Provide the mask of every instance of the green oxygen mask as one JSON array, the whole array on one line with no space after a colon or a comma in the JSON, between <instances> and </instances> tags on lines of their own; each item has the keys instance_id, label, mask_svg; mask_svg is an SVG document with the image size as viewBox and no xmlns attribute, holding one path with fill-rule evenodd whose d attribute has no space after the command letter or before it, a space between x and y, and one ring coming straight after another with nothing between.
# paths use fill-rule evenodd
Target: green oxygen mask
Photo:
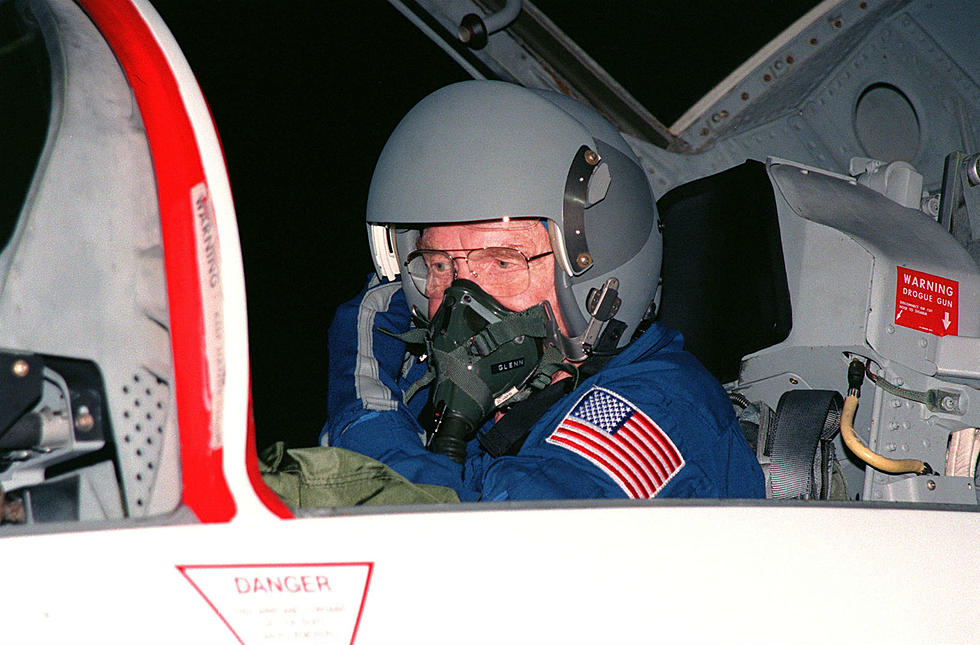
<instances>
[{"instance_id":1,"label":"green oxygen mask","mask_svg":"<svg viewBox=\"0 0 980 645\"><path fill-rule=\"evenodd\" d=\"M408 399L420 388L434 381L432 400L435 417L435 428L428 440L428 450L446 455L458 463L465 462L467 442L481 425L496 411L526 398L533 391L547 386L556 372L565 368L560 333L552 309L546 301L521 312L514 312L505 308L475 283L459 278L446 289L441 305L425 329L418 329L399 336L408 342L425 341L429 363L429 373L405 392Z\"/></svg>"}]
</instances>

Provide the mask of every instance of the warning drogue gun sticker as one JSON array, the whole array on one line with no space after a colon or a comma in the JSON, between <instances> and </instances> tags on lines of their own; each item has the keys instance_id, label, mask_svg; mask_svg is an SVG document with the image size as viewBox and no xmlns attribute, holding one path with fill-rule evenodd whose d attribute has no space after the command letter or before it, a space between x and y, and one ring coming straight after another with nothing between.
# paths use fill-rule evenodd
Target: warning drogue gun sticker
<instances>
[{"instance_id":1,"label":"warning drogue gun sticker","mask_svg":"<svg viewBox=\"0 0 980 645\"><path fill-rule=\"evenodd\" d=\"M352 645L355 639L373 564L364 563L229 565L177 565L178 569L218 615L242 645L260 645L311 643L330 645Z\"/></svg>"},{"instance_id":2,"label":"warning drogue gun sticker","mask_svg":"<svg viewBox=\"0 0 980 645\"><path fill-rule=\"evenodd\" d=\"M959 285L957 281L902 267L897 267L897 287L896 291L895 324L940 336L957 335L958 307L958 293Z\"/></svg>"}]
</instances>

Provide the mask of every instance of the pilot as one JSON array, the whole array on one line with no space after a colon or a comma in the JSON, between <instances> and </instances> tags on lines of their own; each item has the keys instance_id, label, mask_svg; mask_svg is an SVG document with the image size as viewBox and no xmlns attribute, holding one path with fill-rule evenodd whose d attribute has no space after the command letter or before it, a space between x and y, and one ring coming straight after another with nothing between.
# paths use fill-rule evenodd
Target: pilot
<instances>
[{"instance_id":1,"label":"pilot","mask_svg":"<svg viewBox=\"0 0 980 645\"><path fill-rule=\"evenodd\" d=\"M381 153L369 190L367 216L369 240L377 273L355 300L338 308L329 332L330 372L327 419L320 444L349 449L382 462L413 482L451 487L463 501L578 498L763 497L762 472L740 431L725 391L683 346L681 335L653 321L662 247L655 202L641 164L619 133L595 111L563 95L495 81L468 81L444 87L422 100L398 125Z\"/></svg>"}]
</instances>

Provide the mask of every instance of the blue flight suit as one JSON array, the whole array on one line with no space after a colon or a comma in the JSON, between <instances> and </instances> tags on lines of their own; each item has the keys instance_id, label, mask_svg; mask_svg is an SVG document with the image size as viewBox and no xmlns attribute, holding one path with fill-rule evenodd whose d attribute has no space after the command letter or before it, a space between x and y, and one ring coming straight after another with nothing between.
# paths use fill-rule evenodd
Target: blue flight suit
<instances>
[{"instance_id":1,"label":"blue flight suit","mask_svg":"<svg viewBox=\"0 0 980 645\"><path fill-rule=\"evenodd\" d=\"M712 498L764 498L763 474L737 423L729 399L715 379L682 346L682 335L657 324L556 402L534 423L516 455L493 458L484 452L476 439L470 441L464 465L425 450L424 431L417 420L430 392L424 388L407 404L402 401L403 392L426 372L426 365L406 355L404 343L376 330L380 327L398 333L410 329L409 311L399 283L380 283L374 278L357 298L339 307L329 331L329 365L328 418L321 435L321 444L355 451L381 461L415 483L441 485L455 489L462 501L535 499L689 497ZM479 432L486 432L493 424L489 421Z\"/></svg>"}]
</instances>

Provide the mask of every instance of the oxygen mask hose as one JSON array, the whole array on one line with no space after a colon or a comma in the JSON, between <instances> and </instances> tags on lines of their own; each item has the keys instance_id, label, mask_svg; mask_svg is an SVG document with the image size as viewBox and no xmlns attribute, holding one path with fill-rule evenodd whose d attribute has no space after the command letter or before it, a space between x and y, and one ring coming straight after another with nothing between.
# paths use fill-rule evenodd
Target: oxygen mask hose
<instances>
[{"instance_id":1,"label":"oxygen mask hose","mask_svg":"<svg viewBox=\"0 0 980 645\"><path fill-rule=\"evenodd\" d=\"M434 453L446 455L454 461L461 464L465 462L467 443L467 439L473 434L474 424L461 414L453 410L447 410L444 402L435 413L436 427L427 448Z\"/></svg>"},{"instance_id":2,"label":"oxygen mask hose","mask_svg":"<svg viewBox=\"0 0 980 645\"><path fill-rule=\"evenodd\" d=\"M921 460L909 459L898 460L888 458L874 452L865 445L856 434L853 425L865 371L865 365L855 358L850 364L848 370L848 392L844 402L840 421L842 438L849 451L872 467L880 471L892 474L914 473L918 475L931 475L935 473L929 465Z\"/></svg>"}]
</instances>

